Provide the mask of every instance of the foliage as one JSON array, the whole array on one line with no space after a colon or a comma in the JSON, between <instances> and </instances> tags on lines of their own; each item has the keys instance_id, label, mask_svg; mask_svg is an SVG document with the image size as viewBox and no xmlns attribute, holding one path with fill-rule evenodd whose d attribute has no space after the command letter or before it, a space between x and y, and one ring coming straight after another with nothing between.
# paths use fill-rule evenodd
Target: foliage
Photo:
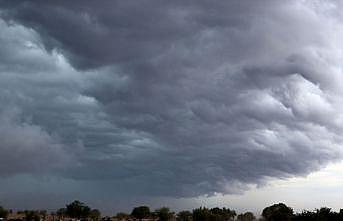
<instances>
[{"instance_id":1,"label":"foliage","mask_svg":"<svg viewBox=\"0 0 343 221\"><path fill-rule=\"evenodd\" d=\"M211 215L210 221L221 221L234 220L235 215L236 217L236 212L234 210L226 209L225 207L221 209L217 207L210 209Z\"/></svg>"},{"instance_id":2,"label":"foliage","mask_svg":"<svg viewBox=\"0 0 343 221\"><path fill-rule=\"evenodd\" d=\"M308 211L306 210L300 213L294 215L293 221L339 221L343 220L343 210L341 209L339 213L332 211L330 210L332 209L325 207L321 207L323 208L317 209L314 211Z\"/></svg>"},{"instance_id":3,"label":"foliage","mask_svg":"<svg viewBox=\"0 0 343 221\"><path fill-rule=\"evenodd\" d=\"M205 207L201 207L193 210L193 221L223 221L234 220L235 215L236 217L236 213L234 210L226 209L225 207L221 209L217 207L215 208L209 209Z\"/></svg>"},{"instance_id":4,"label":"foliage","mask_svg":"<svg viewBox=\"0 0 343 221\"><path fill-rule=\"evenodd\" d=\"M132 211L131 215L136 218L139 219L149 218L151 215L149 207L145 206L138 206L140 207L135 207Z\"/></svg>"},{"instance_id":5,"label":"foliage","mask_svg":"<svg viewBox=\"0 0 343 221\"><path fill-rule=\"evenodd\" d=\"M210 219L210 213L209 209L208 209L205 207L199 207L201 208L197 208L193 210L193 221L209 221Z\"/></svg>"},{"instance_id":6,"label":"foliage","mask_svg":"<svg viewBox=\"0 0 343 221\"><path fill-rule=\"evenodd\" d=\"M163 208L158 209L155 211L155 215L156 215L159 221L167 221L173 218L174 216L174 212L171 212L169 208L165 207L161 207Z\"/></svg>"},{"instance_id":7,"label":"foliage","mask_svg":"<svg viewBox=\"0 0 343 221\"><path fill-rule=\"evenodd\" d=\"M254 221L256 219L253 213L251 212L246 212L241 214L240 213L237 217L237 220L240 221Z\"/></svg>"},{"instance_id":8,"label":"foliage","mask_svg":"<svg viewBox=\"0 0 343 221\"><path fill-rule=\"evenodd\" d=\"M263 210L262 215L267 221L289 221L292 219L293 215L293 209L289 207L282 203L278 203L280 204L275 204L271 206L267 207Z\"/></svg>"},{"instance_id":9,"label":"foliage","mask_svg":"<svg viewBox=\"0 0 343 221\"><path fill-rule=\"evenodd\" d=\"M324 207L311 211L305 210L299 213L294 214L293 209L282 203L278 203L267 207L263 209L262 214L263 218L257 220L271 221L343 221L343 208L338 212L332 211L332 208ZM256 221L256 218L253 213L247 212L239 214L236 219L236 212L228 208L221 208L217 207L211 208L201 207L195 209L191 212L186 210L184 211L180 211L176 216L176 221L231 221L235 220L239 221ZM58 210L54 213L61 219L66 217L96 221L109 221L110 217L105 217L101 218L101 212L97 209L92 209L83 203L78 201L75 201ZM115 216L121 221L125 221L132 220L132 218L141 219L139 220L150 218L156 221L166 221L175 220L174 212L173 212L167 207L156 209L154 213L151 213L149 207L145 206L141 206L133 209L131 214L119 213ZM44 210L27 210L23 211L18 211L17 214L25 214L25 221L34 221L45 220L47 216L47 212ZM0 218L7 218L9 211L0 206Z\"/></svg>"},{"instance_id":10,"label":"foliage","mask_svg":"<svg viewBox=\"0 0 343 221\"><path fill-rule=\"evenodd\" d=\"M77 200L67 205L66 206L66 213L69 217L73 218L77 218L79 219L88 217L90 214L91 209L83 203Z\"/></svg>"}]
</instances>

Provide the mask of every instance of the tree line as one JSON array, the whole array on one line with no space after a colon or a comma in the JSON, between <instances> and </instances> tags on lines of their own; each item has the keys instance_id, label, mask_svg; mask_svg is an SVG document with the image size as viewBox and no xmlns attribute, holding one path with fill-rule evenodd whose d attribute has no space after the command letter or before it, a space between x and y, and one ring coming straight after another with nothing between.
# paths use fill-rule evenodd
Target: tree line
<instances>
[{"instance_id":1,"label":"tree line","mask_svg":"<svg viewBox=\"0 0 343 221\"><path fill-rule=\"evenodd\" d=\"M9 216L13 214L12 210L7 210L0 206L0 218L4 219L8 219L10 217L15 217L14 220L18 221L21 219L17 217L23 217L25 221L40 221L47 220L48 215L49 215L58 220L65 220L65 218L73 218L79 220L88 220L99 221L101 218L101 212L97 209L93 209L88 206L84 203L76 200L71 203L66 205L66 207L58 209L56 212L52 212L48 214L46 210L29 210L17 211L16 214L20 216Z\"/></svg>"},{"instance_id":2,"label":"tree line","mask_svg":"<svg viewBox=\"0 0 343 221\"><path fill-rule=\"evenodd\" d=\"M81 202L76 200L62 208L49 214L44 210L31 210L17 211L17 215L22 215L24 221L40 221L47 220L48 215L54 219L52 220L70 220L70 219L94 221L109 221L116 220L120 221L141 220L168 221L343 221L343 208L338 212L333 211L331 208L325 207L311 211L305 210L299 213L294 213L293 209L282 203L274 204L263 209L261 216L257 217L251 212L246 212L237 214L236 211L225 207L221 208L217 207L213 208L200 207L192 210L184 210L177 213L173 212L167 207L162 207L153 211L152 212L148 206L139 206L132 209L131 213L118 212L114 217L101 217L101 213L98 209L94 209ZM0 206L0 219L11 220L9 217L13 212ZM11 221L19 221L17 218Z\"/></svg>"}]
</instances>

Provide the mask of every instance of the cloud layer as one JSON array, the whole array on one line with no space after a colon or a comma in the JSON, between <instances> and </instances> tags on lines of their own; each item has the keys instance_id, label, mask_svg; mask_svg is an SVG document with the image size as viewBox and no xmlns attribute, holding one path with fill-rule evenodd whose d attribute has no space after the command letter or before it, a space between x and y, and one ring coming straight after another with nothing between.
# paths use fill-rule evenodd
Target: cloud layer
<instances>
[{"instance_id":1,"label":"cloud layer","mask_svg":"<svg viewBox=\"0 0 343 221\"><path fill-rule=\"evenodd\" d=\"M342 41L341 6L331 1L246 1L176 1L170 2L134 1L72 1L1 1L0 43L5 46L0 50L1 106L9 106L1 109L0 148L13 163L9 166L0 164L0 175L40 172L35 165L51 163L50 174L74 180L95 182L111 194L186 197L217 193L235 193L245 188L245 184L260 184L268 177L282 178L307 174L328 163L342 159L342 63ZM16 121L5 116L16 109ZM18 159L28 155L23 163Z\"/></svg>"}]
</instances>

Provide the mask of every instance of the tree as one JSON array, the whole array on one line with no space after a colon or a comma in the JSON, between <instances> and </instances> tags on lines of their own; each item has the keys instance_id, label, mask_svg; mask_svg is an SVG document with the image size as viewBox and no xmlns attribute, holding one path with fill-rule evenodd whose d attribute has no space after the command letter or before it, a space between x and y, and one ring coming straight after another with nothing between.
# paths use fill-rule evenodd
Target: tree
<instances>
[{"instance_id":1,"label":"tree","mask_svg":"<svg viewBox=\"0 0 343 221\"><path fill-rule=\"evenodd\" d=\"M223 214L224 218L225 221L228 220L234 220L234 219L237 214L235 210L232 210L228 208L226 210L225 206L222 210L223 210Z\"/></svg>"},{"instance_id":2,"label":"tree","mask_svg":"<svg viewBox=\"0 0 343 221\"><path fill-rule=\"evenodd\" d=\"M335 219L335 218L339 215L334 212L330 210L332 209L327 207L323 207L319 209L316 209L316 216L317 220L324 221L331 221Z\"/></svg>"},{"instance_id":3,"label":"tree","mask_svg":"<svg viewBox=\"0 0 343 221\"><path fill-rule=\"evenodd\" d=\"M192 221L192 213L189 211L180 211L177 215L177 220L180 221Z\"/></svg>"},{"instance_id":4,"label":"tree","mask_svg":"<svg viewBox=\"0 0 343 221\"><path fill-rule=\"evenodd\" d=\"M315 220L315 218L316 214L314 212L305 210L300 213L297 213L295 216L294 214L293 221L308 221Z\"/></svg>"},{"instance_id":5,"label":"tree","mask_svg":"<svg viewBox=\"0 0 343 221\"><path fill-rule=\"evenodd\" d=\"M224 207L225 208L220 208L216 207L211 209L210 210L210 221L223 221L234 220L235 215L236 217L236 212L233 210L227 209Z\"/></svg>"},{"instance_id":6,"label":"tree","mask_svg":"<svg viewBox=\"0 0 343 221\"><path fill-rule=\"evenodd\" d=\"M140 219L149 218L151 214L150 211L149 207L145 206L138 206L140 207L135 207L132 211L131 215L136 218L142 220Z\"/></svg>"},{"instance_id":7,"label":"tree","mask_svg":"<svg viewBox=\"0 0 343 221\"><path fill-rule=\"evenodd\" d=\"M165 207L163 207L161 208L156 210L155 213L158 218L159 221L167 221L173 218L174 216L174 212L171 212L169 208Z\"/></svg>"},{"instance_id":8,"label":"tree","mask_svg":"<svg viewBox=\"0 0 343 221\"><path fill-rule=\"evenodd\" d=\"M210 210L205 207L199 207L201 208L197 208L193 210L193 221L210 221L211 214Z\"/></svg>"},{"instance_id":9,"label":"tree","mask_svg":"<svg viewBox=\"0 0 343 221\"><path fill-rule=\"evenodd\" d=\"M66 206L66 215L70 216L71 218L75 218L79 219L88 217L90 214L91 209L83 203L77 200L67 205Z\"/></svg>"},{"instance_id":10,"label":"tree","mask_svg":"<svg viewBox=\"0 0 343 221\"><path fill-rule=\"evenodd\" d=\"M293 215L293 209L289 207L282 203L278 203L280 204L275 204L271 206L267 207L263 210L262 215L267 221L290 221Z\"/></svg>"},{"instance_id":11,"label":"tree","mask_svg":"<svg viewBox=\"0 0 343 221\"><path fill-rule=\"evenodd\" d=\"M240 214L237 216L237 220L240 221L252 221L256 219L253 213L251 212L247 212L245 213Z\"/></svg>"},{"instance_id":12,"label":"tree","mask_svg":"<svg viewBox=\"0 0 343 221\"><path fill-rule=\"evenodd\" d=\"M0 206L0 218L6 219L9 213L7 210Z\"/></svg>"},{"instance_id":13,"label":"tree","mask_svg":"<svg viewBox=\"0 0 343 221\"><path fill-rule=\"evenodd\" d=\"M89 218L90 217L93 221L97 221L101 218L101 214L99 210L97 209L92 209L90 212Z\"/></svg>"},{"instance_id":14,"label":"tree","mask_svg":"<svg viewBox=\"0 0 343 221\"><path fill-rule=\"evenodd\" d=\"M343 220L343 218L342 209L339 213L332 211L331 212L331 208L323 207L319 209L317 209L314 211L306 211L306 210L302 212L297 214L293 217L293 221L339 221Z\"/></svg>"},{"instance_id":15,"label":"tree","mask_svg":"<svg viewBox=\"0 0 343 221\"><path fill-rule=\"evenodd\" d=\"M337 213L337 220L343 220L343 209L340 209L339 213Z\"/></svg>"},{"instance_id":16,"label":"tree","mask_svg":"<svg viewBox=\"0 0 343 221\"><path fill-rule=\"evenodd\" d=\"M236 212L233 210L227 209L224 207L225 208L220 208L216 207L211 209L208 209L204 207L201 207L194 210L193 211L193 221L223 221L234 220L235 215L236 217Z\"/></svg>"},{"instance_id":17,"label":"tree","mask_svg":"<svg viewBox=\"0 0 343 221\"><path fill-rule=\"evenodd\" d=\"M223 210L217 207L210 209L210 221L226 221L226 218L229 218L227 217L226 216L225 209Z\"/></svg>"}]
</instances>

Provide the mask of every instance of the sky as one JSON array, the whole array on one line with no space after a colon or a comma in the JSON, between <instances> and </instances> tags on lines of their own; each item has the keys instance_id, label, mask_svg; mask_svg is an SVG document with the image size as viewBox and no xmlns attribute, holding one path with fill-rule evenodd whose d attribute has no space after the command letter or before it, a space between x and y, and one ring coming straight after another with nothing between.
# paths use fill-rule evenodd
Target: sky
<instances>
[{"instance_id":1,"label":"sky","mask_svg":"<svg viewBox=\"0 0 343 221\"><path fill-rule=\"evenodd\" d=\"M241 211L248 209L257 212L272 203L285 202L297 210L328 206L338 210L343 191L342 161L343 123L343 5L341 1L325 0L226 0L124 1L58 0L44 1L0 0L0 204L14 209L43 208L51 210L64 206L67 202L78 199L107 213L130 211L133 206L146 204L152 207L168 206L176 210L201 206L225 206Z\"/></svg>"}]
</instances>

